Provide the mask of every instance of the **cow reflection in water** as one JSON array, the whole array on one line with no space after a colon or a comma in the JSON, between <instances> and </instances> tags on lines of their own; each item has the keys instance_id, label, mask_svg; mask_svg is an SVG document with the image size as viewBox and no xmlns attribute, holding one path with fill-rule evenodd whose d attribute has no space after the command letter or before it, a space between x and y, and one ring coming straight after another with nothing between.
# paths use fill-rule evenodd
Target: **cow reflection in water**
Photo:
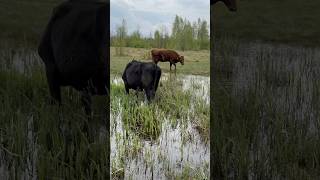
<instances>
[{"instance_id":1,"label":"cow reflection in water","mask_svg":"<svg viewBox=\"0 0 320 180\"><path fill-rule=\"evenodd\" d=\"M127 94L129 94L129 89L133 89L137 91L141 91L144 90L147 98L149 102L154 99L158 86L161 75L161 69L157 65L153 63L149 63L141 62L134 60L133 60L129 63L128 63L126 67L122 76Z\"/></svg>"}]
</instances>

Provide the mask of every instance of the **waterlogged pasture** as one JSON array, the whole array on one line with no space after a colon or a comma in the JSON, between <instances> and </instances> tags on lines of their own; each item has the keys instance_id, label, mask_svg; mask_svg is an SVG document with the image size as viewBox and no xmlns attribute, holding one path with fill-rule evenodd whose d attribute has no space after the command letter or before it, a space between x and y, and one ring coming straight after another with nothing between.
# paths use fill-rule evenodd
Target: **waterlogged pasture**
<instances>
[{"instance_id":1,"label":"waterlogged pasture","mask_svg":"<svg viewBox=\"0 0 320 180\"><path fill-rule=\"evenodd\" d=\"M106 97L93 97L93 104L94 117L90 123L85 115L80 98L80 94L72 89L68 88L63 88L62 95L63 99L63 103L61 107L49 103L49 94L43 65L34 49L16 48L6 47L0 50L0 179L106 179L109 175L109 137L107 124L106 120L108 103ZM89 130L83 131L86 126Z\"/></svg>"},{"instance_id":2,"label":"waterlogged pasture","mask_svg":"<svg viewBox=\"0 0 320 180\"><path fill-rule=\"evenodd\" d=\"M123 82L118 76L114 76L111 82L111 160L112 175L113 179L183 179L191 177L193 179L209 179L209 156L210 156L209 143L209 77L177 74L163 74L160 81L161 83L156 94L156 98L153 103L149 104L145 101L144 92L137 95L132 90L128 96L125 92Z\"/></svg>"},{"instance_id":3,"label":"waterlogged pasture","mask_svg":"<svg viewBox=\"0 0 320 180\"><path fill-rule=\"evenodd\" d=\"M264 44L259 42L245 43L232 39L221 38L215 40L215 65L213 70L215 78L211 104L213 114L212 121L212 137L211 141L214 163L212 163L213 176L218 179L224 178L239 179L318 179L320 170L320 120L320 49L288 46L279 44Z\"/></svg>"},{"instance_id":4,"label":"waterlogged pasture","mask_svg":"<svg viewBox=\"0 0 320 180\"><path fill-rule=\"evenodd\" d=\"M179 63L176 64L177 68L177 73L190 74L195 75L210 76L210 62L209 60L210 56L210 52L208 50L194 51L190 50L188 51L177 51L179 54L184 56L185 62L183 66ZM116 51L116 47L110 47L111 61L110 66L110 70L111 74L115 74L119 75L123 73L124 68L127 64L129 62L134 59L145 62L152 62L151 57L150 50L152 49L139 48L123 47L124 55L122 56L117 56ZM164 63L158 63L158 65L162 70L162 72L169 73L170 69L169 62Z\"/></svg>"}]
</instances>

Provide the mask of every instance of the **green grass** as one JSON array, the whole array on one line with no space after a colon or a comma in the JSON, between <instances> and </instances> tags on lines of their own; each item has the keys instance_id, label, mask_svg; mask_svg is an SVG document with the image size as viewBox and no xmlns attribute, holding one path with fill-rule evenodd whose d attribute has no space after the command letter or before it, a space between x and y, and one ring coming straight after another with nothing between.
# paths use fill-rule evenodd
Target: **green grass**
<instances>
[{"instance_id":1,"label":"green grass","mask_svg":"<svg viewBox=\"0 0 320 180\"><path fill-rule=\"evenodd\" d=\"M101 139L97 138L99 132L97 128L103 126L103 116L107 116L105 109L108 102L102 97L95 97L93 100L93 107L95 115L90 123L88 123L80 100L80 94L73 89L63 88L62 92L63 102L63 106L50 105L49 98L50 98L43 66L33 49L16 49L2 49L0 53L0 130L0 146L1 164L5 171L0 174L9 174L8 177L29 177L33 175L41 179L61 178L74 179L80 179L105 178L109 175L108 171L109 157L109 139L108 135ZM82 130L87 122L89 125L89 134Z\"/></svg>"},{"instance_id":2,"label":"green grass","mask_svg":"<svg viewBox=\"0 0 320 180\"><path fill-rule=\"evenodd\" d=\"M181 151L184 144L188 141L192 142L192 134L186 130L186 126L190 123L197 127L196 129L200 135L204 143L208 143L209 139L209 105L205 103L202 98L192 96L192 91L182 91L182 80L163 81L156 94L155 100L149 104L142 104L144 101L144 93L136 93L132 91L127 96L123 84L111 84L111 113L113 118L111 121L111 130L116 127L120 120L124 129L115 131L115 144L116 148L114 150L117 155L112 160L112 175L114 179L124 177L124 169L128 168L127 162L131 159L137 158L144 146L145 141L151 141L156 147L159 142L159 135L168 129L175 128L179 125L181 129ZM182 174L177 173L175 169L165 168L161 171L169 178L182 179L189 176L200 179L208 176L208 166L197 169L192 169L185 165ZM143 159L147 167L157 167L153 159L157 156L161 158L161 162L164 162L163 167L169 167L169 163L167 159L156 151L150 151L146 150ZM194 106L194 110L189 109L192 103ZM115 118L120 115L120 119ZM163 124L166 123L165 128Z\"/></svg>"},{"instance_id":3,"label":"green grass","mask_svg":"<svg viewBox=\"0 0 320 180\"><path fill-rule=\"evenodd\" d=\"M238 11L234 13L230 12L224 5L223 3L218 3L214 6L211 7L212 16L211 17L211 23L213 23L214 29L214 36L219 37L228 36L249 41L258 40L281 43L288 43L297 45L316 46L320 46L320 23L318 23L320 16L317 7L320 7L320 1L308 0L304 1L296 0L272 0L266 1L238 0Z\"/></svg>"},{"instance_id":4,"label":"green grass","mask_svg":"<svg viewBox=\"0 0 320 180\"><path fill-rule=\"evenodd\" d=\"M123 109L122 114L122 119L126 127L130 130L138 134L138 136L149 139L156 139L160 133L162 120L164 122L166 117L170 119L172 126L176 126L178 122L186 122L187 117L191 117L196 124L200 127L204 139L208 140L209 132L209 106L199 98L194 99L190 96L192 92L183 92L181 86L176 86L176 82L163 82L163 86L159 88L159 90L153 103L140 106L141 103L144 102L144 93L139 93L137 97L132 91L128 96L125 92L123 85L112 85L111 90L111 97L113 97L111 103L111 112L115 113L120 111L118 104L118 100L120 99L120 104ZM190 113L190 105L191 103L195 105L194 114Z\"/></svg>"},{"instance_id":5,"label":"green grass","mask_svg":"<svg viewBox=\"0 0 320 180\"><path fill-rule=\"evenodd\" d=\"M38 43L42 33L51 15L52 9L62 1L55 0L42 0L44 1L34 0L27 1L21 0L14 0L12 1L0 0L0 30L0 39L8 42L8 43L20 46L36 46Z\"/></svg>"},{"instance_id":6,"label":"green grass","mask_svg":"<svg viewBox=\"0 0 320 180\"><path fill-rule=\"evenodd\" d=\"M215 42L215 59L216 65L213 70L216 77L213 87L211 117L211 151L214 161L212 165L213 176L217 178L233 177L237 179L274 179L278 178L289 179L316 179L320 177L319 124L320 91L319 70L320 64L319 57L319 49L296 47L280 44L249 43L230 38L221 38Z\"/></svg>"},{"instance_id":7,"label":"green grass","mask_svg":"<svg viewBox=\"0 0 320 180\"><path fill-rule=\"evenodd\" d=\"M211 165L211 171L215 172L212 178L221 179L231 178L240 179L314 179L320 178L319 123L319 99L320 95L319 86L319 49L312 47L318 47L320 43L320 38L319 34L320 26L317 22L319 18L316 7L320 5L318 1L306 1L290 0L272 1L238 1L238 11L234 13L229 12L221 2L210 8L213 12L211 18L214 28L213 49L215 62L211 70L215 79L212 85L211 112L211 150L213 161Z\"/></svg>"},{"instance_id":8,"label":"green grass","mask_svg":"<svg viewBox=\"0 0 320 180\"><path fill-rule=\"evenodd\" d=\"M209 70L210 64L209 57L210 59L210 52L207 50L203 50L201 51L176 51L181 55L183 55L185 59L185 63L183 66L179 63L176 64L177 68L177 73L210 76L210 72ZM110 67L111 74L122 74L127 63L134 59L146 62L152 62L150 54L151 49L135 48L125 48L125 56L116 56L115 49L116 48L112 47L110 49L111 56ZM170 72L170 66L169 62L159 62L158 64L161 68L163 72ZM174 68L174 66L171 67Z\"/></svg>"},{"instance_id":9,"label":"green grass","mask_svg":"<svg viewBox=\"0 0 320 180\"><path fill-rule=\"evenodd\" d=\"M169 80L161 80L155 99L152 103L141 105L144 100L144 93L141 92L136 96L132 89L128 96L125 92L123 84L111 84L111 113L115 121L121 121L124 129L120 132L115 133L116 145L117 146L115 150L117 155L112 161L112 177L116 179L124 177L125 170L130 165L127 165L128 159L137 158L141 151L145 152L143 160L147 168L160 168L155 163L154 157L159 156L163 164L163 172L167 178L182 179L190 176L197 179L208 178L208 166L204 166L198 169L193 169L187 165L183 165L183 171L178 174L176 169L169 169L170 163L166 156L156 151L151 151L145 150L143 145L146 141L150 141L156 144L159 143L159 136L167 130L179 128L181 132L181 151L183 152L184 144L189 141L193 141L193 136L192 132L188 132L187 127L190 124L200 135L201 139L204 143L208 143L210 130L209 125L209 105L200 97L194 97L195 90L200 90L203 86L195 82L191 82L190 90L185 92L182 88L183 83L181 79L177 78L186 75L200 75L209 76L210 56L208 51L186 51L184 52L178 51L179 54L184 55L185 59L185 66L177 65L177 69L176 76L173 72L169 75L164 73L170 73L169 67L169 63L159 63L162 70L162 76L168 75ZM111 57L110 67L111 73L111 77L121 77L124 69L128 62L134 59L146 62L152 62L150 54L150 49L124 47L124 56L116 56L115 47L110 47ZM118 114L120 114L120 119L115 119ZM133 152L125 150L133 148ZM116 125L110 125L113 130ZM190 106L193 105L193 110Z\"/></svg>"}]
</instances>

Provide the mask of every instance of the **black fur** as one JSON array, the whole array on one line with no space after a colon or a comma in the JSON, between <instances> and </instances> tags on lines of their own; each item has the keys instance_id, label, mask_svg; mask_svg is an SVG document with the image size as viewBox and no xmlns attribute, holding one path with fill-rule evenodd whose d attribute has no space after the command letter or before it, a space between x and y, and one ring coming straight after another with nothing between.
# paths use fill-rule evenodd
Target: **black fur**
<instances>
[{"instance_id":1,"label":"black fur","mask_svg":"<svg viewBox=\"0 0 320 180\"><path fill-rule=\"evenodd\" d=\"M109 56L109 6L106 2L92 2L83 0L79 1L74 0L64 2L57 6L54 10L51 18L43 34L40 44L38 48L38 52L45 65L47 78L51 96L61 104L61 98L60 87L65 86L70 86L82 92L85 106L87 113L91 113L91 104L90 95L106 95L109 91Z\"/></svg>"},{"instance_id":2,"label":"black fur","mask_svg":"<svg viewBox=\"0 0 320 180\"><path fill-rule=\"evenodd\" d=\"M129 93L129 89L140 90L140 91L144 90L146 94L148 101L150 101L155 98L155 93L158 87L159 82L161 75L161 69L156 64L152 63L145 63L134 60L127 64L127 65L124 71L122 78L124 82L126 92Z\"/></svg>"}]
</instances>

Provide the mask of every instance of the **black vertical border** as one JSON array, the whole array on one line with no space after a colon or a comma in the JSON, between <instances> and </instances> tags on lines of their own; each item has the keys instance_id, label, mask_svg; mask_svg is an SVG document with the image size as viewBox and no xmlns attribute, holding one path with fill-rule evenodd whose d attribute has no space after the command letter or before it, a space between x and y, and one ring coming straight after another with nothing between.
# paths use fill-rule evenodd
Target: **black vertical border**
<instances>
[{"instance_id":1,"label":"black vertical border","mask_svg":"<svg viewBox=\"0 0 320 180\"><path fill-rule=\"evenodd\" d=\"M213 118L213 85L215 81L214 80L215 76L214 75L214 55L213 57L214 51L214 42L213 38L214 38L213 32L214 34L213 27L214 29L213 20L214 20L213 15L213 2L214 1L210 0L210 136L209 134L210 138L210 165L209 163L210 169L210 179L214 179L214 160L213 155L214 151L213 147L213 127L214 123Z\"/></svg>"},{"instance_id":2,"label":"black vertical border","mask_svg":"<svg viewBox=\"0 0 320 180\"><path fill-rule=\"evenodd\" d=\"M107 16L108 14L107 21L107 38L108 38L106 42L107 42L107 69L108 75L107 73L107 78L109 81L107 84L107 88L109 89L109 93L107 95L107 107L106 114L107 112L106 118L107 116L106 123L107 135L108 141L107 145L108 145L107 149L107 153L108 153L106 161L107 161L107 168L109 169L107 177L107 179L111 179L110 164L111 158L110 160L111 150L111 145L110 126L110 91L111 93L110 84L110 56L111 58L110 51L110 12L110 0L107 0L107 10L108 8Z\"/></svg>"}]
</instances>

